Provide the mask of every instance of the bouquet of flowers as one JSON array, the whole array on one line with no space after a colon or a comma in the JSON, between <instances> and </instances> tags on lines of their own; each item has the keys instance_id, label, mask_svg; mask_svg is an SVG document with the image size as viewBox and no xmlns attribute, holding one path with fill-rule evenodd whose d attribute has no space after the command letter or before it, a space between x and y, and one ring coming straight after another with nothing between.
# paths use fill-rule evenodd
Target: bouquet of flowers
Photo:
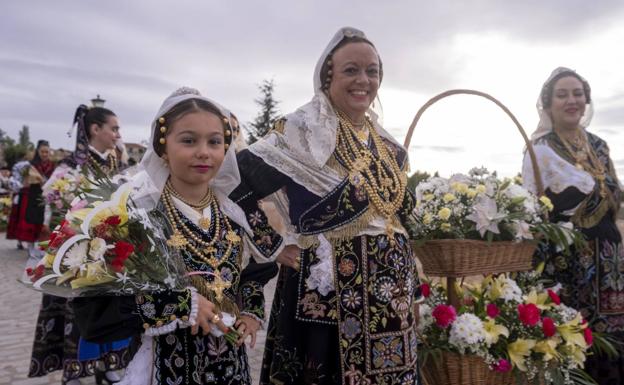
<instances>
[{"instance_id":1,"label":"bouquet of flowers","mask_svg":"<svg viewBox=\"0 0 624 385\"><path fill-rule=\"evenodd\" d=\"M67 192L60 200L65 201L71 195L75 195L63 220L51 234L50 239L40 244L46 255L35 268L29 268L26 272L34 287L59 296L75 296L108 294L120 295L187 287L188 280L185 276L183 264L175 249L166 246L164 230L167 221L158 210L149 211L136 206L130 198L131 184L127 183L119 185L109 180L98 179L94 184L83 184L75 174L66 174L71 176L66 180L76 181L83 186Z\"/></svg>"},{"instance_id":2,"label":"bouquet of flowers","mask_svg":"<svg viewBox=\"0 0 624 385\"><path fill-rule=\"evenodd\" d=\"M8 196L2 196L4 197L0 197L0 230L5 230L8 224L8 220L10 215L12 205L12 201L10 197Z\"/></svg>"},{"instance_id":3,"label":"bouquet of flowers","mask_svg":"<svg viewBox=\"0 0 624 385\"><path fill-rule=\"evenodd\" d=\"M65 209L69 209L77 194L80 190L88 188L90 184L86 176L79 170L73 168L59 166L54 172L50 179L42 188L45 202L54 208L60 210Z\"/></svg>"},{"instance_id":4,"label":"bouquet of flowers","mask_svg":"<svg viewBox=\"0 0 624 385\"><path fill-rule=\"evenodd\" d=\"M485 239L492 241L532 240L538 232L550 237L566 238L565 229L572 226L545 226L543 219L553 207L548 197L544 196L538 198L520 185L518 179L499 179L495 173L491 174L484 168L473 168L468 175L457 174L449 178L434 177L420 183L416 188L417 203L413 212L416 221L410 230L412 238L421 240L440 239Z\"/></svg>"},{"instance_id":5,"label":"bouquet of flowers","mask_svg":"<svg viewBox=\"0 0 624 385\"><path fill-rule=\"evenodd\" d=\"M446 304L447 290L439 284L425 283L422 287L426 299L419 309L420 319L417 331L420 335L422 344L419 353L424 359L424 372L434 364L428 360L437 353L448 352L463 355L475 355L482 358L489 369L496 372L514 374L518 379L522 378L531 382L538 380L539 376L548 383L560 385L593 383L582 369L588 351L594 340L593 333L579 312L563 304L557 294L557 288L547 289L539 281L539 272L518 273L515 278L509 275L487 276L481 283L447 288L457 291L461 302L459 309Z\"/></svg>"}]
</instances>

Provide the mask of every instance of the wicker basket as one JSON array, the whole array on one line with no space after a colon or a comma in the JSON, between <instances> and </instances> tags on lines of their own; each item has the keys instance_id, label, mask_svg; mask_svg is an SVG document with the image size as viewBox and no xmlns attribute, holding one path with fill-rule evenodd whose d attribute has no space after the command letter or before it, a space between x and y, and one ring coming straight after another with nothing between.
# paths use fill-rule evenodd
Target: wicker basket
<instances>
[{"instance_id":1,"label":"wicker basket","mask_svg":"<svg viewBox=\"0 0 624 385\"><path fill-rule=\"evenodd\" d=\"M445 239L427 241L422 244L413 243L414 252L422 264L423 272L426 276L449 277L458 278L466 276L530 270L532 266L532 259L536 244L532 242L518 242L504 241L490 242L475 240L466 240Z\"/></svg>"},{"instance_id":2,"label":"wicker basket","mask_svg":"<svg viewBox=\"0 0 624 385\"><path fill-rule=\"evenodd\" d=\"M442 355L441 360L437 361L430 359L420 367L421 379L424 385L517 385L518 383L514 375L510 372L503 373L490 370L481 357L473 355L461 355L445 351ZM545 385L546 382L542 371L538 376L531 381L524 377L520 381L521 384L535 385Z\"/></svg>"},{"instance_id":3,"label":"wicker basket","mask_svg":"<svg viewBox=\"0 0 624 385\"><path fill-rule=\"evenodd\" d=\"M415 252L422 264L425 275L456 278L465 276L528 270L532 268L532 255L535 249L535 244L531 242L524 242L518 243L501 241L488 243L484 241L472 240L444 240L428 241L421 245L414 247ZM538 194L543 195L544 191L541 176L532 144L517 119L506 106L490 95L479 91L466 89L457 89L444 92L432 98L419 109L409 129L405 139L404 146L408 148L416 125L423 113L432 105L438 101L449 96L461 94L476 95L487 99L493 102L503 110L514 122L525 142L532 163Z\"/></svg>"},{"instance_id":4,"label":"wicker basket","mask_svg":"<svg viewBox=\"0 0 624 385\"><path fill-rule=\"evenodd\" d=\"M421 375L425 385L515 385L515 379L511 373L503 373L490 370L481 357L473 355L461 355L454 353L444 352L439 360L428 359L425 365L421 365Z\"/></svg>"}]
</instances>

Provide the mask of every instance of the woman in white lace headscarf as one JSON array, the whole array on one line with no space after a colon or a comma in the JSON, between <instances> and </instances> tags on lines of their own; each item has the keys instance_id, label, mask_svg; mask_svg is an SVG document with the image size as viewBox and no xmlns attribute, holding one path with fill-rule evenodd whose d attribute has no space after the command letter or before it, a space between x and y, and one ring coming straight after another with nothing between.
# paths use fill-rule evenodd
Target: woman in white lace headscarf
<instances>
[{"instance_id":1,"label":"woman in white lace headscarf","mask_svg":"<svg viewBox=\"0 0 624 385\"><path fill-rule=\"evenodd\" d=\"M275 123L273 131L238 155L242 184L230 196L245 209L250 224L267 222L262 213L249 207L259 200L269 196L288 227L284 241L287 245L278 259L282 264L270 319L260 384L339 384L362 383L415 384L417 376L416 367L415 303L420 298L415 259L410 249L404 225L412 210L415 199L406 190L407 151L383 129L373 108L383 73L382 63L374 46L360 30L342 27L335 35L319 59L314 74L314 95L311 101Z\"/></svg>"},{"instance_id":2,"label":"woman in white lace headscarf","mask_svg":"<svg viewBox=\"0 0 624 385\"><path fill-rule=\"evenodd\" d=\"M590 86L586 80L572 70L560 67L554 70L543 86L537 104L540 121L532 139L542 177L545 193L555 205L550 220L555 221L571 221L590 243L588 249L576 251L573 258L565 257L553 249L543 250L539 253L546 262L545 275L563 285L562 293L567 305L579 309L595 330L609 334L624 343L624 255L621 235L616 224L616 217L620 204L620 187L606 141L587 131L593 112ZM621 358L613 362L601 356L588 356L586 369L599 384L624 384L624 362ZM523 173L524 184L530 189L537 193L536 183L529 155L525 154Z\"/></svg>"}]
</instances>

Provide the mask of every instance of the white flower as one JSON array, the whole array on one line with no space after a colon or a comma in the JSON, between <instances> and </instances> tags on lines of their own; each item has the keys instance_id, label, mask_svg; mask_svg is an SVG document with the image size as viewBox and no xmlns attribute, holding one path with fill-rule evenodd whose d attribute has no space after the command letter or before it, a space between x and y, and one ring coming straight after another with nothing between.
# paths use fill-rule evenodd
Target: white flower
<instances>
[{"instance_id":1,"label":"white flower","mask_svg":"<svg viewBox=\"0 0 624 385\"><path fill-rule=\"evenodd\" d=\"M427 304L424 303L419 305L419 321L417 327L417 333L423 334L428 327L433 324L434 320L431 307Z\"/></svg>"},{"instance_id":2,"label":"white flower","mask_svg":"<svg viewBox=\"0 0 624 385\"><path fill-rule=\"evenodd\" d=\"M507 302L511 301L522 302L522 291L515 281L509 277L500 278L503 282L501 297Z\"/></svg>"},{"instance_id":3,"label":"white flower","mask_svg":"<svg viewBox=\"0 0 624 385\"><path fill-rule=\"evenodd\" d=\"M533 235L531 231L530 230L530 226L527 222L523 221L514 221L513 226L514 231L515 233L515 237L517 240L528 239L533 239Z\"/></svg>"},{"instance_id":4,"label":"white flower","mask_svg":"<svg viewBox=\"0 0 624 385\"><path fill-rule=\"evenodd\" d=\"M477 350L478 346L474 346L485 341L486 337L483 322L476 316L470 313L466 313L459 316L452 324L449 336L449 343L456 346L458 349L462 350L469 349L473 351Z\"/></svg>"},{"instance_id":5,"label":"white flower","mask_svg":"<svg viewBox=\"0 0 624 385\"><path fill-rule=\"evenodd\" d=\"M127 275L128 271L124 271L123 274L118 272L116 274L117 277L116 282L120 282L123 284L125 284L129 279L129 277Z\"/></svg>"},{"instance_id":6,"label":"white flower","mask_svg":"<svg viewBox=\"0 0 624 385\"><path fill-rule=\"evenodd\" d=\"M476 229L481 234L482 238L488 230L496 234L500 233L498 226L498 224L506 215L499 213L495 200L488 197L482 196L477 199L477 203L473 207L473 212L465 218L476 224Z\"/></svg>"},{"instance_id":7,"label":"white flower","mask_svg":"<svg viewBox=\"0 0 624 385\"><path fill-rule=\"evenodd\" d=\"M86 262L88 243L89 242L85 240L74 245L66 252L62 259L62 264L70 269L79 268Z\"/></svg>"},{"instance_id":8,"label":"white flower","mask_svg":"<svg viewBox=\"0 0 624 385\"><path fill-rule=\"evenodd\" d=\"M89 243L89 251L88 255L95 261L104 259L104 255L108 249L114 248L114 245L107 245L105 240L98 237L93 239Z\"/></svg>"},{"instance_id":9,"label":"white flower","mask_svg":"<svg viewBox=\"0 0 624 385\"><path fill-rule=\"evenodd\" d=\"M229 313L223 312L221 314L221 320L225 326L229 328L233 326L236 320L236 317ZM210 330L210 334L211 334L216 337L220 337L224 335L224 334L219 328L215 327L211 327Z\"/></svg>"},{"instance_id":10,"label":"white flower","mask_svg":"<svg viewBox=\"0 0 624 385\"><path fill-rule=\"evenodd\" d=\"M170 275L169 274L165 280L164 279L164 284L171 288L175 288L176 280Z\"/></svg>"}]
</instances>

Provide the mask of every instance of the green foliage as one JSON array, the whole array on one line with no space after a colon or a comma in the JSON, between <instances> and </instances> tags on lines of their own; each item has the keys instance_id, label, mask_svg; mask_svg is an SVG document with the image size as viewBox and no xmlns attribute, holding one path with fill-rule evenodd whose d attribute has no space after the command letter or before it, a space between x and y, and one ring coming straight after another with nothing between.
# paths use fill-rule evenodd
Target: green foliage
<instances>
[{"instance_id":1,"label":"green foliage","mask_svg":"<svg viewBox=\"0 0 624 385\"><path fill-rule=\"evenodd\" d=\"M277 107L279 103L273 96L275 84L273 80L267 80L265 79L262 84L258 86L261 96L254 101L260 106L260 110L254 121L250 123L250 126L248 142L249 144L253 143L268 133L271 129L278 116L278 111Z\"/></svg>"}]
</instances>

